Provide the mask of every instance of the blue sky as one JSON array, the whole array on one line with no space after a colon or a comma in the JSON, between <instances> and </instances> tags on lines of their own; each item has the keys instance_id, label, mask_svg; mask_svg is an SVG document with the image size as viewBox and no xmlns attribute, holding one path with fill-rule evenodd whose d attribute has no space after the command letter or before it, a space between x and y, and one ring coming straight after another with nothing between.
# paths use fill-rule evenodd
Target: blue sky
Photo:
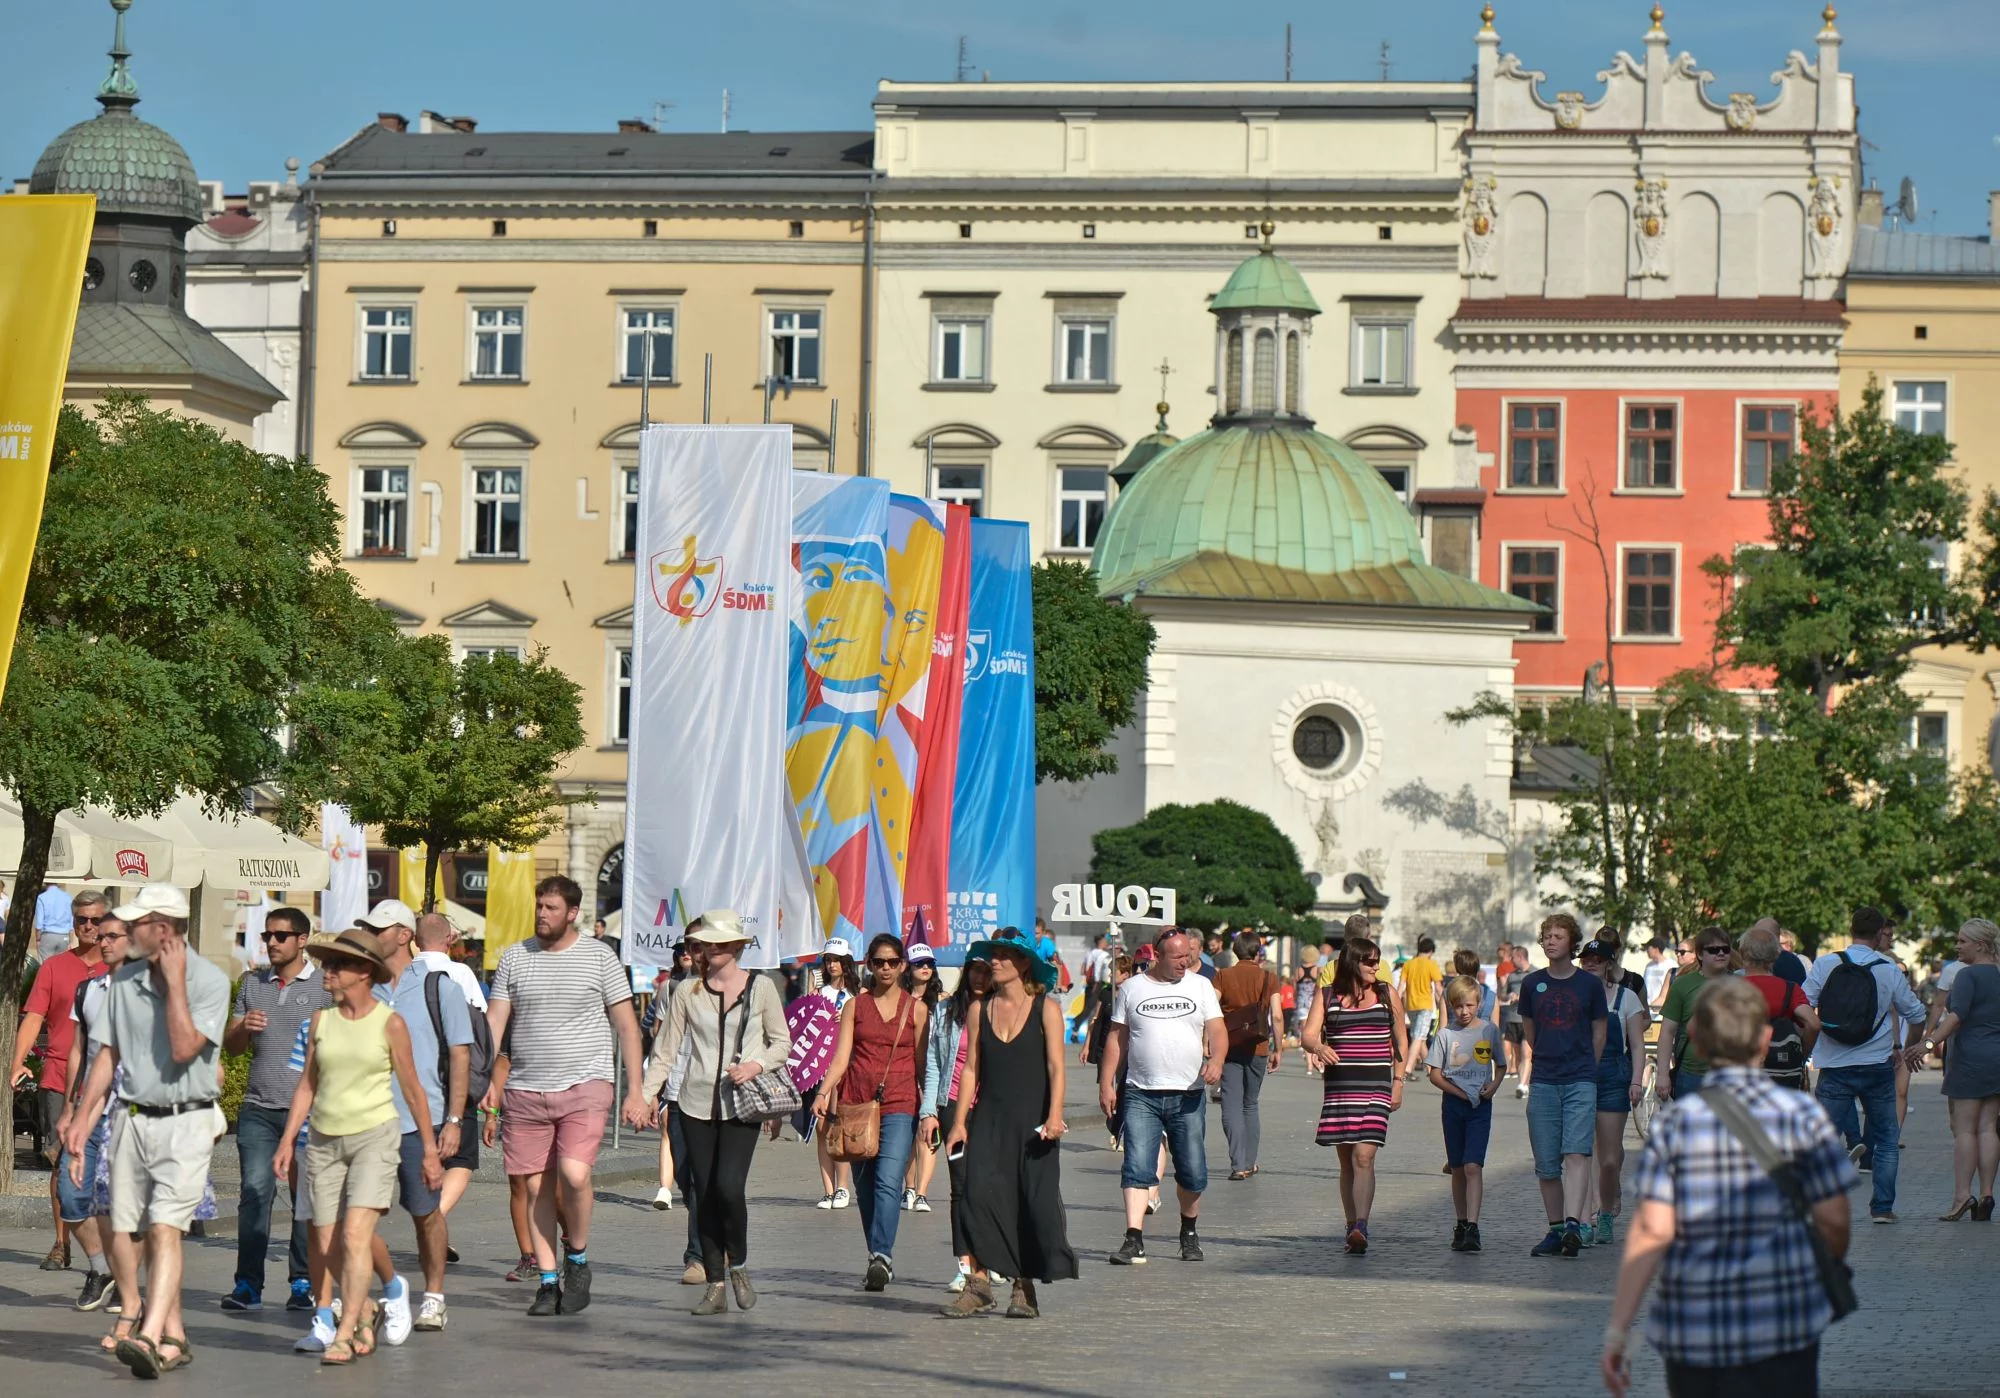
<instances>
[{"instance_id":1,"label":"blue sky","mask_svg":"<svg viewBox=\"0 0 2000 1398\"><path fill-rule=\"evenodd\" d=\"M724 87L729 88L737 129L867 129L876 79L949 79L963 33L973 68L1000 80L1280 78L1286 6L1245 7L1204 0L740 0L696 5L614 0L486 0L478 5L385 0L252 4L245 0L136 0L128 22L144 115L181 139L202 175L238 191L250 179L282 178L287 155L311 163L382 111L471 113L488 129L610 130L619 117L651 117L655 100L673 101L669 129L716 130ZM1868 173L1892 195L1904 174L1917 180L1926 229L1984 233L1987 190L2000 186L2000 117L1989 97L2000 46L1995 0L1859 0L1842 6L1843 64L1858 74ZM44 143L72 122L93 114L112 18L103 0L47 0L17 6L6 22L12 59L0 91L0 178L26 177ZM1295 6L1294 76L1301 79L1372 78L1384 40L1397 78L1450 78L1470 71L1477 0L1321 0ZM1811 51L1821 0L1665 0L1672 43L1715 73L1714 91L1760 91L1791 48ZM1649 0L1495 0L1504 47L1549 76L1548 89L1598 90L1594 76L1617 49L1640 52Z\"/></svg>"}]
</instances>

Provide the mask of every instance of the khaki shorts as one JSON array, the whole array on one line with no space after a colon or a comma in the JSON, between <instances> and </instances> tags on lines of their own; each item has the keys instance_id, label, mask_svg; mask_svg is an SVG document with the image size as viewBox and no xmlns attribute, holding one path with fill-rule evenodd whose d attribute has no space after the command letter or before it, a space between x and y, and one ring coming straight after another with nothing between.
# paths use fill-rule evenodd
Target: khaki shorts
<instances>
[{"instance_id":1,"label":"khaki shorts","mask_svg":"<svg viewBox=\"0 0 2000 1398\"><path fill-rule=\"evenodd\" d=\"M401 1132L398 1118L392 1115L384 1122L360 1132L330 1137L312 1129L306 1153L310 1183L311 1214L314 1226L329 1227L337 1223L345 1207L363 1207L386 1212L394 1202L400 1160Z\"/></svg>"},{"instance_id":2,"label":"khaki shorts","mask_svg":"<svg viewBox=\"0 0 2000 1398\"><path fill-rule=\"evenodd\" d=\"M135 1233L160 1224L185 1232L201 1202L208 1179L214 1142L225 1124L217 1107L164 1118L135 1114L121 1107L114 1112L109 1177L112 1228L119 1233Z\"/></svg>"}]
</instances>

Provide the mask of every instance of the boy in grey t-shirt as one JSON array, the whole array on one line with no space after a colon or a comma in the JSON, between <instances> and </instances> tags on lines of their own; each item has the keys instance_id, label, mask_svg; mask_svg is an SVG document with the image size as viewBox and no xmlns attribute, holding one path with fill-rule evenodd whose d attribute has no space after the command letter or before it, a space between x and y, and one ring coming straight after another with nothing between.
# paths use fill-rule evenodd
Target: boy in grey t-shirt
<instances>
[{"instance_id":1,"label":"boy in grey t-shirt","mask_svg":"<svg viewBox=\"0 0 2000 1398\"><path fill-rule=\"evenodd\" d=\"M1445 1021L1433 1036L1428 1060L1430 1081L1442 1091L1443 1128L1457 1220L1451 1245L1453 1251L1481 1251L1478 1220L1483 1191L1483 1167L1491 1131L1491 1099L1505 1074L1501 1032L1495 1024L1476 1016L1482 994L1478 982L1470 977L1454 977L1444 988Z\"/></svg>"}]
</instances>

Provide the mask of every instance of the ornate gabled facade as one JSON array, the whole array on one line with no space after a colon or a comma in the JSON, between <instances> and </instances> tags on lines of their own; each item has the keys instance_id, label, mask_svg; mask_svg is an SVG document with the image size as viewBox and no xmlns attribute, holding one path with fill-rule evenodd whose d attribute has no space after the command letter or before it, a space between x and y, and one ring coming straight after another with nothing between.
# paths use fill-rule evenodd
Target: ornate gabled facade
<instances>
[{"instance_id":1,"label":"ornate gabled facade","mask_svg":"<svg viewBox=\"0 0 2000 1398\"><path fill-rule=\"evenodd\" d=\"M1640 691L1709 656L1717 597L1700 563L1766 537L1765 493L1773 464L1795 449L1801 412L1827 409L1836 397L1842 308L1836 297L1852 243L1859 163L1853 78L1840 69L1841 40L1829 5L1809 56L1793 51L1772 75L1774 94L1716 93L1692 54L1672 55L1663 11L1655 5L1639 58L1621 51L1600 75L1601 93L1544 92L1544 76L1503 51L1489 6L1477 38L1475 122L1467 135L1462 225L1463 298L1450 325L1459 410L1481 491L1479 578L1549 606L1550 614L1518 645L1522 691L1574 691L1590 665L1604 663L1622 689Z\"/></svg>"}]
</instances>

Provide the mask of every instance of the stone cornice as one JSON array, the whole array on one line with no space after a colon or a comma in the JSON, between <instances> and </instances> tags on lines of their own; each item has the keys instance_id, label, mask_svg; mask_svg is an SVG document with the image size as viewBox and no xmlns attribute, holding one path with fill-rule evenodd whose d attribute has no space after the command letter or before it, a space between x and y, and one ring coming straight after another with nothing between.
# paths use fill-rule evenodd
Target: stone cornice
<instances>
[{"instance_id":1,"label":"stone cornice","mask_svg":"<svg viewBox=\"0 0 2000 1398\"><path fill-rule=\"evenodd\" d=\"M904 243L884 242L876 244L877 266L884 270L1014 268L1079 268L1110 272L1130 269L1228 271L1243 262L1246 252L1242 244L1121 244L1100 241L1074 244L970 242ZM1456 246L1372 243L1310 247L1286 246L1285 257L1301 270L1443 274L1456 278L1459 255Z\"/></svg>"},{"instance_id":2,"label":"stone cornice","mask_svg":"<svg viewBox=\"0 0 2000 1398\"><path fill-rule=\"evenodd\" d=\"M574 262L583 263L721 263L860 266L864 248L860 241L838 243L790 240L610 239L484 238L328 238L321 247L322 262L381 263Z\"/></svg>"}]
</instances>

